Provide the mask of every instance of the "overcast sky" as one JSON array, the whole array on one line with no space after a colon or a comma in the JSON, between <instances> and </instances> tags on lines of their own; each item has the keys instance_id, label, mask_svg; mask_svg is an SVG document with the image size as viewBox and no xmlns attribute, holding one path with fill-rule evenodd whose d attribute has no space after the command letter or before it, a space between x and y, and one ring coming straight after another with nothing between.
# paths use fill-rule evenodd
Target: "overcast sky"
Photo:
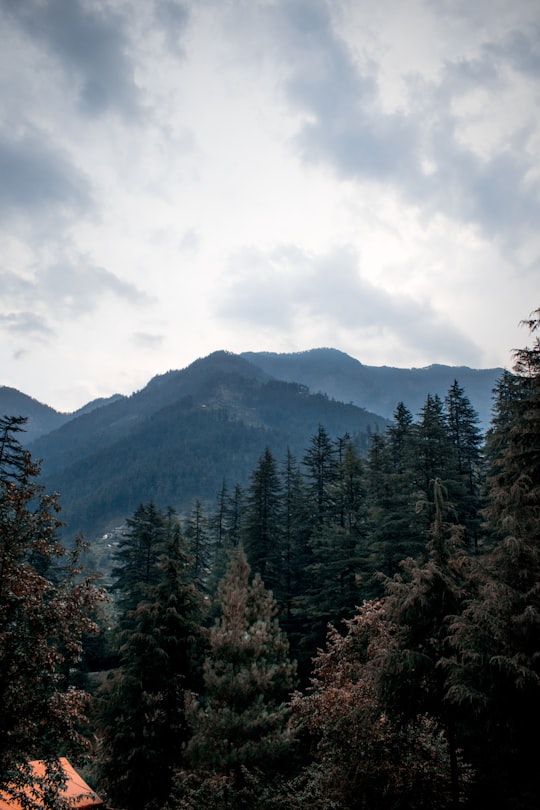
<instances>
[{"instance_id":1,"label":"overcast sky","mask_svg":"<svg viewBox=\"0 0 540 810\"><path fill-rule=\"evenodd\" d=\"M367 365L422 366L437 363L478 367L512 366L512 349L526 345L530 337L518 323L540 305L540 5L537 0L99 0L0 0L0 384L12 386L58 409L71 410L98 396L137 391L155 374L185 366L215 350L289 352L324 346L341 349Z\"/></svg>"}]
</instances>

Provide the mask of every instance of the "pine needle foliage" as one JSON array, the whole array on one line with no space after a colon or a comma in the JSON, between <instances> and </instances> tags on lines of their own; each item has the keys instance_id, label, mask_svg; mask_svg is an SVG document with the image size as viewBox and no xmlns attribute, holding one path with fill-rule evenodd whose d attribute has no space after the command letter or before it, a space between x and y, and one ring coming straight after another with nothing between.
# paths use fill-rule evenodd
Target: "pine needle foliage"
<instances>
[{"instance_id":1,"label":"pine needle foliage","mask_svg":"<svg viewBox=\"0 0 540 810\"><path fill-rule=\"evenodd\" d=\"M269 773L284 767L291 752L292 740L288 724L289 711L288 696L293 687L295 667L289 660L287 639L281 630L276 615L276 606L271 592L266 590L258 573L250 580L250 569L243 550L240 546L232 554L228 569L218 588L217 597L220 613L209 635L209 653L204 664L204 692L201 696L192 695L188 708L189 722L194 733L188 745L187 752L193 768L199 775L199 783L218 780L227 787L230 804L222 805L235 807L245 786L244 771L260 770Z\"/></svg>"}]
</instances>

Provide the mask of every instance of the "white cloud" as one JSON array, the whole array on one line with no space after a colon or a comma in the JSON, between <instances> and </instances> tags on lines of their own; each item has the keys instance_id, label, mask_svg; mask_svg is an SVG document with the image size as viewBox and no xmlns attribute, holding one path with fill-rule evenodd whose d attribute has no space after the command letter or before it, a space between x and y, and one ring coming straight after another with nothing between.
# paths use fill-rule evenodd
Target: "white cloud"
<instances>
[{"instance_id":1,"label":"white cloud","mask_svg":"<svg viewBox=\"0 0 540 810\"><path fill-rule=\"evenodd\" d=\"M218 349L286 351L332 344L367 363L420 366L433 362L509 365L511 349L527 339L517 325L538 303L540 185L539 26L538 4L524 0L369 2L365 0L173 0L27 1L0 0L0 236L2 291L0 341L3 381L55 405L76 407L91 397L139 388L148 377Z\"/></svg>"}]
</instances>

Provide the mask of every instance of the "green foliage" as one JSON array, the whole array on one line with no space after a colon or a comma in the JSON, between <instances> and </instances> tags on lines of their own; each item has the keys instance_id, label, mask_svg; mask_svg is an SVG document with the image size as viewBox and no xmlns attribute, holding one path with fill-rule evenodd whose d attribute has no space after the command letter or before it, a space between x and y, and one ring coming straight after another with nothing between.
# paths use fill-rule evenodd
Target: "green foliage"
<instances>
[{"instance_id":1,"label":"green foliage","mask_svg":"<svg viewBox=\"0 0 540 810\"><path fill-rule=\"evenodd\" d=\"M456 380L445 397L429 394L417 419L399 402L392 422L370 439L341 432L333 403L290 384L243 376L235 360L232 376L219 371L224 358L214 358L216 376L209 381L201 367L192 371L201 388L179 400L171 389L184 384L173 374L158 379L138 401L145 429L130 433L127 402L118 403L125 420L115 443L103 438L102 446L120 489L104 484L103 493L114 513L128 480L150 499L135 507L115 554L113 609L106 616L119 632L111 650L88 650L87 661L117 663L94 700L94 775L112 804L125 810L224 808L239 810L389 810L483 806L536 810L540 802L532 737L540 724L540 590L540 345L536 343L516 353L516 374L501 377L484 458L477 414ZM0 419L0 788L20 789L27 776L27 758L51 755L50 785L56 785L55 758L79 741L85 695L73 687L87 633L94 629L97 591L57 542L57 501L34 482L38 469L18 440L22 419ZM157 494L186 505L184 521L154 505ZM214 446L211 464L194 449L202 431ZM199 488L201 480L218 492L214 513L208 514L209 493ZM300 447L300 420L315 430L306 447ZM191 465L187 479L177 465L180 444ZM149 442L154 460L144 470L139 463ZM302 690L289 699L298 668ZM224 473L239 481L230 495ZM538 312L528 323L533 333L539 328ZM334 415L330 428L320 422L326 413ZM295 417L288 422L289 405L295 401Z\"/></svg>"},{"instance_id":2,"label":"green foliage","mask_svg":"<svg viewBox=\"0 0 540 810\"><path fill-rule=\"evenodd\" d=\"M251 477L250 485L247 491L243 522L243 545L251 565L261 576L278 599L282 596L283 589L281 579L281 573L283 568L282 545L282 518L281 483L276 462L269 448L266 449Z\"/></svg>"},{"instance_id":3,"label":"green foliage","mask_svg":"<svg viewBox=\"0 0 540 810\"><path fill-rule=\"evenodd\" d=\"M200 500L196 499L191 511L185 530L185 534L188 547L192 560L194 579L199 583L207 583L211 571L214 554L214 549L211 542L208 531L208 520L204 512L203 506Z\"/></svg>"},{"instance_id":4,"label":"green foliage","mask_svg":"<svg viewBox=\"0 0 540 810\"><path fill-rule=\"evenodd\" d=\"M84 635L95 631L96 627L90 617L95 605L103 595L92 579L83 577L79 563L81 544L69 555L57 539L59 507L56 496L47 494L37 480L39 467L19 444L18 435L25 421L18 418L3 417L0 421L0 769L0 791L11 796L34 778L28 767L28 761L37 758L50 760L49 769L44 778L44 786L51 790L51 803L57 802L59 775L58 757L63 753L81 750L85 743L81 733L89 695L73 686L72 677L80 662Z\"/></svg>"},{"instance_id":5,"label":"green foliage","mask_svg":"<svg viewBox=\"0 0 540 810\"><path fill-rule=\"evenodd\" d=\"M477 716L469 744L478 762L480 795L487 797L492 807L514 806L531 810L540 804L535 748L530 745L540 723L540 429L540 344L537 337L534 344L516 353L516 378L510 383L506 377L499 388L495 419L489 442L490 475L488 479L489 493L486 517L494 542L479 571L479 593L456 618L453 627L453 642L457 649L451 696L457 705L466 705ZM534 332L539 326L540 310L528 324Z\"/></svg>"},{"instance_id":6,"label":"green foliage","mask_svg":"<svg viewBox=\"0 0 540 810\"><path fill-rule=\"evenodd\" d=\"M163 804L169 798L174 770L182 765L182 753L188 737L188 728L185 716L185 692L199 686L202 643L203 600L192 581L193 562L187 550L177 522L152 511L155 525L168 529L161 543L162 555L153 564L153 570L142 599L133 607L124 606L127 621L120 620L121 632L120 666L98 695L99 709L99 777L101 784L116 806L134 810Z\"/></svg>"},{"instance_id":7,"label":"green foliage","mask_svg":"<svg viewBox=\"0 0 540 810\"><path fill-rule=\"evenodd\" d=\"M276 606L271 594L265 588L258 573L250 583L250 569L243 551L240 547L233 554L227 571L219 586L217 596L220 614L209 634L210 650L204 664L204 693L199 697L193 695L189 705L189 719L193 734L187 749L189 759L205 784L219 782L227 787L233 803L222 806L236 806L239 793L245 789L243 770L262 769L266 774L284 767L291 751L292 739L287 724L289 712L287 698L293 686L294 668L288 657L288 644L275 616Z\"/></svg>"},{"instance_id":8,"label":"green foliage","mask_svg":"<svg viewBox=\"0 0 540 810\"><path fill-rule=\"evenodd\" d=\"M138 506L133 516L126 520L127 530L120 538L119 543L114 555L115 563L112 573L114 580L112 589L117 595L117 600L123 623L129 622L130 613L146 595L150 587L156 584L159 578L158 562L164 550L166 533L171 521L151 502Z\"/></svg>"},{"instance_id":9,"label":"green foliage","mask_svg":"<svg viewBox=\"0 0 540 810\"><path fill-rule=\"evenodd\" d=\"M387 617L384 602L366 602L352 620L347 621L345 636L333 628L329 631L326 649L317 655L310 687L305 694L296 694L293 701L293 721L299 732L307 733L311 742L313 758L296 782L296 796L290 807L309 806L319 810L330 807L340 810L388 810L395 808L449 808L452 800L448 782L449 758L448 745L437 722L426 713L405 721L391 719L379 699L380 669L396 628Z\"/></svg>"}]
</instances>

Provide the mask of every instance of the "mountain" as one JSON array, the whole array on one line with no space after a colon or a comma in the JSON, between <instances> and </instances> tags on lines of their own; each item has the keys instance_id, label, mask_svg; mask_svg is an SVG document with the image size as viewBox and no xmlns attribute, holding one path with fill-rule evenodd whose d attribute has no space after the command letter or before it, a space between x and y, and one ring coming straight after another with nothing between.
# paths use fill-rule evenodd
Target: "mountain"
<instances>
[{"instance_id":1,"label":"mountain","mask_svg":"<svg viewBox=\"0 0 540 810\"><path fill-rule=\"evenodd\" d=\"M70 420L117 400L122 395L114 395L108 398L99 398L88 403L78 410L72 413L66 413L60 412L13 388L5 386L0 386L0 415L14 416L13 415L26 417L27 421L23 432L18 435L22 444L27 445L40 437L57 429Z\"/></svg>"},{"instance_id":2,"label":"mountain","mask_svg":"<svg viewBox=\"0 0 540 810\"><path fill-rule=\"evenodd\" d=\"M384 366L380 367L364 365L343 352L329 348L321 348L295 353L245 352L241 356L277 379L296 382L306 385L313 392L322 392L340 401L352 403L391 419L397 404L401 401L416 416L425 402L427 394L437 394L443 398L456 379L479 414L482 427L486 429L490 421L492 401L492 389L503 372L502 368L484 369L474 369L464 366L431 365L424 368L404 369Z\"/></svg>"},{"instance_id":3,"label":"mountain","mask_svg":"<svg viewBox=\"0 0 540 810\"><path fill-rule=\"evenodd\" d=\"M70 535L82 530L90 538L124 521L141 503L152 499L162 508L170 506L185 514L196 498L213 503L225 478L231 489L237 484L248 485L250 473L268 445L278 461L284 461L288 447L300 459L321 423L333 437L349 432L363 452L367 447L370 433L386 429L386 419L357 406L334 401L322 394L310 394L306 387L297 383L277 380L244 358L225 352L217 352L179 371L172 371L154 378L140 391L73 418L51 433L32 442L30 449L34 457L43 460L43 482L48 489L60 492L64 519L68 522Z\"/></svg>"},{"instance_id":4,"label":"mountain","mask_svg":"<svg viewBox=\"0 0 540 810\"><path fill-rule=\"evenodd\" d=\"M225 479L230 487L249 484L249 476L268 445L278 461L284 460L288 447L299 461L321 423L333 437L351 433L362 452L367 449L370 433L384 430L397 405L402 400L416 416L429 392L443 397L456 378L481 416L483 428L488 425L492 389L502 369L481 370L437 365L418 370L366 366L335 349L315 349L307 352L284 354L246 352L241 356L220 350L180 370L173 370L151 379L145 387L128 397L118 395L91 402L72 414L61 414L14 389L0 388L0 413L29 416L26 440L34 458L42 460L43 482L48 489L60 492L63 511L71 536L82 530L90 539L123 522L143 502L153 499L160 508L170 506L185 514L196 498L213 503Z\"/></svg>"},{"instance_id":5,"label":"mountain","mask_svg":"<svg viewBox=\"0 0 540 810\"><path fill-rule=\"evenodd\" d=\"M50 432L61 426L69 417L65 414L59 412L48 406L41 403L29 396L13 388L5 386L0 386L0 416L24 416L28 419L24 432L19 434L20 441L25 444L42 435Z\"/></svg>"}]
</instances>

